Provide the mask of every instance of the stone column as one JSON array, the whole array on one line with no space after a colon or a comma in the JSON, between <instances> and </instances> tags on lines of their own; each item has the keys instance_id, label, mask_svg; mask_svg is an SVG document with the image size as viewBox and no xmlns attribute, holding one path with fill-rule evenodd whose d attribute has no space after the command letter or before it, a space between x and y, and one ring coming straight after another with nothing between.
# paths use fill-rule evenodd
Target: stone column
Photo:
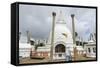
<instances>
[{"instance_id":1,"label":"stone column","mask_svg":"<svg viewBox=\"0 0 100 68\"><path fill-rule=\"evenodd\" d=\"M51 53L50 56L52 62L53 60L53 52L54 42L54 38L55 26L55 21L56 13L54 12L52 12L53 19L52 22L52 28L51 41Z\"/></svg>"},{"instance_id":2,"label":"stone column","mask_svg":"<svg viewBox=\"0 0 100 68\"><path fill-rule=\"evenodd\" d=\"M27 43L30 43L30 33L31 32L27 31Z\"/></svg>"},{"instance_id":3,"label":"stone column","mask_svg":"<svg viewBox=\"0 0 100 68\"><path fill-rule=\"evenodd\" d=\"M76 15L72 14L71 13L72 23L72 30L73 38L73 42L74 48L73 49L74 53L73 51L74 55L74 62L76 59L78 54L76 53L78 52L76 47L75 34L75 29L74 16Z\"/></svg>"},{"instance_id":4,"label":"stone column","mask_svg":"<svg viewBox=\"0 0 100 68\"><path fill-rule=\"evenodd\" d=\"M72 23L72 27L73 39L73 44L76 44L75 37L75 28L74 17L76 15L72 14L71 13Z\"/></svg>"}]
</instances>

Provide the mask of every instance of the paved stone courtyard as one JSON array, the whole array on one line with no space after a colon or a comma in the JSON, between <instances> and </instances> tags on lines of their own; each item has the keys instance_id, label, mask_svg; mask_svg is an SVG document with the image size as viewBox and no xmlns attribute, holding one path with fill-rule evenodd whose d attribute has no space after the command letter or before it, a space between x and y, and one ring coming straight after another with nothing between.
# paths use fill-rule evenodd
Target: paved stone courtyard
<instances>
[{"instance_id":1,"label":"paved stone courtyard","mask_svg":"<svg viewBox=\"0 0 100 68\"><path fill-rule=\"evenodd\" d=\"M39 63L52 62L56 62L67 61L65 60L55 60L51 61L48 57L48 59L31 59L28 57L29 58L24 58L20 59L20 62L18 63L22 64L35 63ZM80 60L78 61L83 60L96 60L96 58L90 58L82 57L78 57L77 56L76 61ZM74 61L73 58L72 61Z\"/></svg>"}]
</instances>

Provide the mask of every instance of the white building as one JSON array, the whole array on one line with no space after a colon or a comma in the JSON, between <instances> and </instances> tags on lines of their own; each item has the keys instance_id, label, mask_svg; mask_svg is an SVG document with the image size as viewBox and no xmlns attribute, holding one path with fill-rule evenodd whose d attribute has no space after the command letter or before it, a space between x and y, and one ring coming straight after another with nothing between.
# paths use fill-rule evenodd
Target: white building
<instances>
[{"instance_id":1,"label":"white building","mask_svg":"<svg viewBox=\"0 0 100 68\"><path fill-rule=\"evenodd\" d=\"M28 57L30 57L31 45L28 43L20 43L19 46L19 57L23 58Z\"/></svg>"},{"instance_id":2,"label":"white building","mask_svg":"<svg viewBox=\"0 0 100 68\"><path fill-rule=\"evenodd\" d=\"M32 47L31 43L28 43L28 39L29 38L20 36L20 39L24 39L24 41L19 40L19 57L21 58L30 57L30 52L31 54ZM30 42L35 40L31 38L30 37Z\"/></svg>"},{"instance_id":3,"label":"white building","mask_svg":"<svg viewBox=\"0 0 100 68\"><path fill-rule=\"evenodd\" d=\"M92 39L94 38L92 36L91 38L88 42L88 43L84 45L84 48L86 52L86 57L96 57L96 41Z\"/></svg>"}]
</instances>

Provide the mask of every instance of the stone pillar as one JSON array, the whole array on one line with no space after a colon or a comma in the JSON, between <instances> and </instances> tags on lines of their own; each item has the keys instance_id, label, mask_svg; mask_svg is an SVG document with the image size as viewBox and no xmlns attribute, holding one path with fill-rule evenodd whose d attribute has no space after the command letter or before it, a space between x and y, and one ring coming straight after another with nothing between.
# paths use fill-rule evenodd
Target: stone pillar
<instances>
[{"instance_id":1,"label":"stone pillar","mask_svg":"<svg viewBox=\"0 0 100 68\"><path fill-rule=\"evenodd\" d=\"M52 28L51 41L51 51L50 56L51 60L50 58L51 62L53 59L53 50L54 42L54 38L55 26L55 21L56 13L54 12L52 12L53 19L52 22Z\"/></svg>"},{"instance_id":2,"label":"stone pillar","mask_svg":"<svg viewBox=\"0 0 100 68\"><path fill-rule=\"evenodd\" d=\"M75 37L75 28L74 17L76 15L72 14L71 13L72 23L72 27L73 39L73 44L76 44Z\"/></svg>"},{"instance_id":3,"label":"stone pillar","mask_svg":"<svg viewBox=\"0 0 100 68\"><path fill-rule=\"evenodd\" d=\"M27 33L27 43L30 43L30 34L28 30Z\"/></svg>"},{"instance_id":4,"label":"stone pillar","mask_svg":"<svg viewBox=\"0 0 100 68\"><path fill-rule=\"evenodd\" d=\"M78 52L76 47L75 34L75 29L74 16L76 15L72 14L71 13L72 23L72 30L73 38L73 42L74 48L73 49L74 53L73 51L74 55L74 62L77 58L78 53L77 55Z\"/></svg>"}]
</instances>

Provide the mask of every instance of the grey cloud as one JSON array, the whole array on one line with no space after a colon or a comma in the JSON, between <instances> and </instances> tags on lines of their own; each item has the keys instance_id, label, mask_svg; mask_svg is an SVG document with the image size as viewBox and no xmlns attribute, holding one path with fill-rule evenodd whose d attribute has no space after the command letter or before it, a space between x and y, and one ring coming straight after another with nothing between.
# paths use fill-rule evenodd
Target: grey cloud
<instances>
[{"instance_id":1,"label":"grey cloud","mask_svg":"<svg viewBox=\"0 0 100 68\"><path fill-rule=\"evenodd\" d=\"M64 19L67 25L66 25L70 30L71 32L72 30L71 23L71 19L70 15L73 14L75 14L75 16L76 30L80 36L86 36L87 38L88 34L86 33L87 31L94 32L95 32L95 22L96 24L95 17L95 9L82 8L78 8L64 7L59 7L45 6L25 5L20 5L19 10L19 31L21 32L23 36L26 36L26 32L27 30L31 32L33 38L39 38L43 39L48 38L49 34L51 30L52 20L52 12L55 11L57 15L56 18L57 20L59 16L59 12L62 11L64 16ZM83 39L86 40L86 38Z\"/></svg>"}]
</instances>

